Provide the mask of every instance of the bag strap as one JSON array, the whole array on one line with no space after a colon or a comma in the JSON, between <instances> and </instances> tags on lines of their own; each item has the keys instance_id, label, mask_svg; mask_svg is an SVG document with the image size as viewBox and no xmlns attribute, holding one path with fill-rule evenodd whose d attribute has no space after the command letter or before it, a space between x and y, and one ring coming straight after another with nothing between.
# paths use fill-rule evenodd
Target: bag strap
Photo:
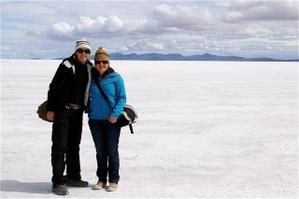
<instances>
[{"instance_id":1,"label":"bag strap","mask_svg":"<svg viewBox=\"0 0 299 199\"><path fill-rule=\"evenodd\" d=\"M108 103L112 108L112 106L108 98L101 87L98 81L97 82L97 78L95 76L94 80L97 87L104 98ZM129 124L131 134L134 134L134 132L132 124Z\"/></svg>"},{"instance_id":2,"label":"bag strap","mask_svg":"<svg viewBox=\"0 0 299 199\"><path fill-rule=\"evenodd\" d=\"M112 107L111 103L108 98L106 94L105 94L98 81L97 80L96 76L94 79L96 85L103 97L110 106Z\"/></svg>"},{"instance_id":3,"label":"bag strap","mask_svg":"<svg viewBox=\"0 0 299 199\"><path fill-rule=\"evenodd\" d=\"M129 125L131 134L135 134L134 133L133 127L131 122Z\"/></svg>"}]
</instances>

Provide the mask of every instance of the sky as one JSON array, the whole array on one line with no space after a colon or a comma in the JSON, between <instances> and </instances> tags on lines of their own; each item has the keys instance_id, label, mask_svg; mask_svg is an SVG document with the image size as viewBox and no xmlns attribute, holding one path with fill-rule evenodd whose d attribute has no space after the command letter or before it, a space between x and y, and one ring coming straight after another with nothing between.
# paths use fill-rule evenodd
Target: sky
<instances>
[{"instance_id":1,"label":"sky","mask_svg":"<svg viewBox=\"0 0 299 199\"><path fill-rule=\"evenodd\" d=\"M1 0L1 59L8 59L40 58L46 59L66 57L72 54L74 50L75 41L81 38L86 38L91 44L93 54L98 47L103 47L110 53L118 52L126 54L133 53L179 53L183 55L188 55L209 53L219 55L227 55L241 56L249 58L256 57L265 57L285 59L298 59L298 12L299 2L294 0L261 0L251 1L244 0L232 1L221 0L189 1L86 1L20 1Z\"/></svg>"}]
</instances>

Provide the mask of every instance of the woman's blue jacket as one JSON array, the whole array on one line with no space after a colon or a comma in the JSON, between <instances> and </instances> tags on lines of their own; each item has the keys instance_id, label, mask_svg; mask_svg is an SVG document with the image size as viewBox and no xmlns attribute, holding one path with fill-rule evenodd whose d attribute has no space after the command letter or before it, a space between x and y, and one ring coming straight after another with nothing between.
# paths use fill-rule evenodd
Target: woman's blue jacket
<instances>
[{"instance_id":1,"label":"woman's blue jacket","mask_svg":"<svg viewBox=\"0 0 299 199\"><path fill-rule=\"evenodd\" d=\"M90 86L89 101L89 113L88 115L89 119L102 120L107 120L110 116L118 118L121 113L122 112L126 102L126 93L125 89L124 82L121 76L113 71L106 75L105 75L103 79L97 78L93 78ZM110 102L110 104L105 100L94 81L98 81L102 89L108 98Z\"/></svg>"}]
</instances>

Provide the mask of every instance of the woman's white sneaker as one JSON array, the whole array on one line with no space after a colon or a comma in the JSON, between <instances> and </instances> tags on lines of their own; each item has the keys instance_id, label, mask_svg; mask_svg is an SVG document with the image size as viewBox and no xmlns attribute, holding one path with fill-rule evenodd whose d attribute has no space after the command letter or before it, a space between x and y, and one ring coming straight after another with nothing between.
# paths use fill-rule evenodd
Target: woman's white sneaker
<instances>
[{"instance_id":1,"label":"woman's white sneaker","mask_svg":"<svg viewBox=\"0 0 299 199\"><path fill-rule=\"evenodd\" d=\"M96 190L100 190L106 187L106 184L100 181L98 181L96 185L95 185L93 189Z\"/></svg>"},{"instance_id":2,"label":"woman's white sneaker","mask_svg":"<svg viewBox=\"0 0 299 199\"><path fill-rule=\"evenodd\" d=\"M106 187L106 191L111 192L116 191L118 187L118 184L114 183L110 183L109 186Z\"/></svg>"}]
</instances>

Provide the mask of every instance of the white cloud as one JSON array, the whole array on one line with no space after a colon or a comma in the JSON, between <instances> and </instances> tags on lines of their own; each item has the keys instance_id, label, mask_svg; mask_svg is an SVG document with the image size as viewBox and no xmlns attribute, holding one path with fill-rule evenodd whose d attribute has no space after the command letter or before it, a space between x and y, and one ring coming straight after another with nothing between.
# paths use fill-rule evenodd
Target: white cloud
<instances>
[{"instance_id":1,"label":"white cloud","mask_svg":"<svg viewBox=\"0 0 299 199\"><path fill-rule=\"evenodd\" d=\"M65 22L62 21L62 22L57 23L52 25L51 30L54 34L61 35L66 35L72 33L74 29L74 27Z\"/></svg>"},{"instance_id":2,"label":"white cloud","mask_svg":"<svg viewBox=\"0 0 299 199\"><path fill-rule=\"evenodd\" d=\"M158 31L158 25L154 20L150 21L146 19L140 19L132 20L122 19L117 16L109 16L107 17L99 16L92 18L93 17L80 16L79 23L72 24L62 21L54 24L47 30L42 31L40 30L30 30L28 33L32 35L36 35L39 36L43 35L52 37L53 35L56 36L69 38L71 34L72 35L84 35L92 37L99 36L99 35L105 37L105 35L112 37L116 35L123 35L130 34L134 35L143 34L150 34Z\"/></svg>"},{"instance_id":3,"label":"white cloud","mask_svg":"<svg viewBox=\"0 0 299 199\"><path fill-rule=\"evenodd\" d=\"M260 1L256 1L258 0L252 1L244 0L240 1L230 1L223 5L228 8L228 11L224 17L224 21L229 22L237 22L241 20L263 20L267 21L276 20L298 20L298 2L294 0L277 1L273 0L265 1L266 0Z\"/></svg>"},{"instance_id":4,"label":"white cloud","mask_svg":"<svg viewBox=\"0 0 299 199\"><path fill-rule=\"evenodd\" d=\"M74 6L69 6L74 3L64 1L54 6L47 3L36 3L36 9L44 10L53 17L46 17L39 11L35 11L34 4L18 3L4 3L2 26L3 37L1 46L8 46L12 49L17 49L17 45L27 46L27 40L40 44L40 48L37 52L41 51L48 53L49 46L54 49L50 56L55 57L56 49L63 49L70 45L71 51L74 40L83 37L89 38L93 48L104 46L116 52L139 53L152 52L171 53L192 54L220 52L224 54L236 53L236 55L251 53L245 45L250 46L254 43L258 44L253 47L272 46L271 52L277 51L278 47L285 51L293 54L298 52L295 47L297 43L297 26L296 13L297 5L295 1L226 1L188 1L184 2L172 1L157 2L153 1L140 3L135 2L111 3L105 2L89 4L79 3ZM27 7L23 15L18 15L19 11Z\"/></svg>"},{"instance_id":5,"label":"white cloud","mask_svg":"<svg viewBox=\"0 0 299 199\"><path fill-rule=\"evenodd\" d=\"M115 16L110 16L105 22L105 29L110 32L114 32L121 31L123 29L124 25L124 23L119 17Z\"/></svg>"},{"instance_id":6,"label":"white cloud","mask_svg":"<svg viewBox=\"0 0 299 199\"><path fill-rule=\"evenodd\" d=\"M97 20L91 19L93 18L81 16L79 22L80 20L80 23L75 25L76 29L76 31L81 32L93 32L97 26L98 25Z\"/></svg>"},{"instance_id":7,"label":"white cloud","mask_svg":"<svg viewBox=\"0 0 299 199\"><path fill-rule=\"evenodd\" d=\"M193 7L182 6L180 5L173 6L164 4L160 5L159 5L155 8L154 15L155 19L161 24L161 26L170 28L188 30L201 30L206 29L209 25L213 23L214 20L212 16L207 8L201 8L193 6Z\"/></svg>"},{"instance_id":8,"label":"white cloud","mask_svg":"<svg viewBox=\"0 0 299 199\"><path fill-rule=\"evenodd\" d=\"M147 43L147 46L153 49L159 50L163 50L164 48L164 47L162 43L158 43L151 42Z\"/></svg>"},{"instance_id":9,"label":"white cloud","mask_svg":"<svg viewBox=\"0 0 299 199\"><path fill-rule=\"evenodd\" d=\"M164 49L164 45L163 44L158 42L146 41L141 40L137 42L132 45L128 46L128 49L134 49L136 51L143 51L154 52L152 51L156 52L153 50L162 50Z\"/></svg>"},{"instance_id":10,"label":"white cloud","mask_svg":"<svg viewBox=\"0 0 299 199\"><path fill-rule=\"evenodd\" d=\"M232 12L228 12L226 15L224 20L228 22L234 22L240 19L244 16L240 11L230 11Z\"/></svg>"}]
</instances>

